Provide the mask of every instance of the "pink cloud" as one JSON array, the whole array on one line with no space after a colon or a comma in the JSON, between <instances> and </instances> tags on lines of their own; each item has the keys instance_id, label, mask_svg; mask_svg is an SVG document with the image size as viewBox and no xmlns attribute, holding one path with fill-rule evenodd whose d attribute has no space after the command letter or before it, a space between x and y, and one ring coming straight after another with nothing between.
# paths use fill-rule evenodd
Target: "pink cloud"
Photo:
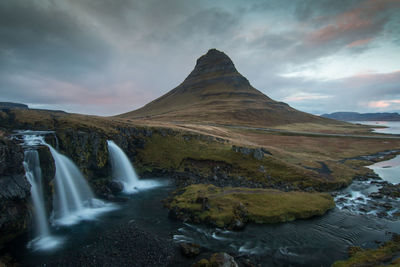
<instances>
[{"instance_id":1,"label":"pink cloud","mask_svg":"<svg viewBox=\"0 0 400 267\"><path fill-rule=\"evenodd\" d=\"M393 105L394 104L400 104L400 99L396 99L394 100L387 100L371 101L367 103L367 106L371 108L385 108Z\"/></svg>"},{"instance_id":2,"label":"pink cloud","mask_svg":"<svg viewBox=\"0 0 400 267\"><path fill-rule=\"evenodd\" d=\"M362 46L372 41L375 38L365 38L367 39L363 39L355 41L354 41L346 45L346 47L352 48L353 47Z\"/></svg>"},{"instance_id":3,"label":"pink cloud","mask_svg":"<svg viewBox=\"0 0 400 267\"><path fill-rule=\"evenodd\" d=\"M345 35L352 39L359 37L354 34L357 33L367 35L371 35L371 29L378 29L383 26L382 21L377 19L377 15L380 11L388 9L400 4L400 0L366 0L356 8L353 9L332 17L319 18L319 21L325 20L326 21L333 21L329 24L316 30L306 37L306 43L313 45L326 43ZM347 46L350 47L364 45L373 39L369 36L368 38L351 41Z\"/></svg>"}]
</instances>

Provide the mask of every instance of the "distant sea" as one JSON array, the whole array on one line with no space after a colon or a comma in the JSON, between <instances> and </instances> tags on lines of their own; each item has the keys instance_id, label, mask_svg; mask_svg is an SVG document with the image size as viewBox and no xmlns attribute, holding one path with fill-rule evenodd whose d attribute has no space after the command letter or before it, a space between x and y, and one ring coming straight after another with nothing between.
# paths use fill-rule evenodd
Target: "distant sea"
<instances>
[{"instance_id":1,"label":"distant sea","mask_svg":"<svg viewBox=\"0 0 400 267\"><path fill-rule=\"evenodd\" d=\"M388 128L376 128L375 127L374 132L378 133L393 134L400 134L400 121L355 121L351 121L351 123L357 123L366 125L377 126L385 126Z\"/></svg>"}]
</instances>

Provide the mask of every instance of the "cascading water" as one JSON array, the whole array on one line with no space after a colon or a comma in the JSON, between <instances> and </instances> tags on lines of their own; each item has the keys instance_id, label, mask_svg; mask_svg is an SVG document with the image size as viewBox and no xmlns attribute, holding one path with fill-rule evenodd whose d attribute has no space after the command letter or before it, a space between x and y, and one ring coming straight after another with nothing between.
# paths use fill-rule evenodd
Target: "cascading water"
<instances>
[{"instance_id":1,"label":"cascading water","mask_svg":"<svg viewBox=\"0 0 400 267\"><path fill-rule=\"evenodd\" d=\"M94 195L87 182L77 167L69 158L59 153L50 145L44 141L44 135L54 132L37 132L25 131L15 135L22 137L25 154L24 167L26 172L26 176L31 185L31 193L34 210L35 231L36 237L27 246L36 249L50 249L60 244L61 239L51 235L45 207L42 183L42 175L37 147L43 145L48 147L53 157L55 163L56 171L54 182L53 206L52 221L54 225L71 225L83 220L90 220L95 218L97 214L116 209L115 205L107 203L95 198Z\"/></svg>"},{"instance_id":2,"label":"cascading water","mask_svg":"<svg viewBox=\"0 0 400 267\"><path fill-rule=\"evenodd\" d=\"M137 175L133 167L128 158L121 148L112 141L108 140L107 142L113 174L114 180L121 182L123 185L123 193L133 193L137 191L137 190L146 189L152 188L160 185L160 183L155 181L149 180L139 180Z\"/></svg>"},{"instance_id":3,"label":"cascading water","mask_svg":"<svg viewBox=\"0 0 400 267\"><path fill-rule=\"evenodd\" d=\"M51 235L47 218L45 203L43 197L42 170L41 172L39 157L37 150L30 148L24 152L24 161L23 163L27 180L28 180L31 185L31 197L34 209L33 210L35 230L35 238L27 244L29 247L35 250L45 250L53 248L60 244L61 240L58 238ZM43 140L39 137L36 136L25 139L25 144L30 146L35 145Z\"/></svg>"},{"instance_id":4,"label":"cascading water","mask_svg":"<svg viewBox=\"0 0 400 267\"><path fill-rule=\"evenodd\" d=\"M52 217L53 223L56 225L71 225L83 220L89 220L99 213L111 210L115 208L112 204L108 204L100 200L95 198L93 193L88 184L76 165L67 157L57 152L53 147L46 143L43 143L49 148L55 162L56 167L55 182L55 193L53 199L53 205L54 207Z\"/></svg>"}]
</instances>

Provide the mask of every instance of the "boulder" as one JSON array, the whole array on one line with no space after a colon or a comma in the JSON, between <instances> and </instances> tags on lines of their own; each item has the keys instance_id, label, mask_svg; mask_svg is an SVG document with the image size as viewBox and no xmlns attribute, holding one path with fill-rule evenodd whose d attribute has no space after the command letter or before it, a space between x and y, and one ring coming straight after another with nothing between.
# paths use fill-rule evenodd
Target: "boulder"
<instances>
[{"instance_id":1,"label":"boulder","mask_svg":"<svg viewBox=\"0 0 400 267\"><path fill-rule=\"evenodd\" d=\"M180 243L180 248L181 252L184 256L189 257L189 258L194 257L200 254L200 247L198 244L190 243Z\"/></svg>"}]
</instances>

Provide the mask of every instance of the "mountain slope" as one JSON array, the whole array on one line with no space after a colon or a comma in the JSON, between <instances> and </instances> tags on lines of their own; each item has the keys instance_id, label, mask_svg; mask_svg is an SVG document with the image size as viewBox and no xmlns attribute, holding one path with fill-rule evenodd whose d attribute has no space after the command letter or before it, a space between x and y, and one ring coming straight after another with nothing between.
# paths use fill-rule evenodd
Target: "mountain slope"
<instances>
[{"instance_id":1,"label":"mountain slope","mask_svg":"<svg viewBox=\"0 0 400 267\"><path fill-rule=\"evenodd\" d=\"M117 117L133 119L149 119L159 121L169 121L244 125L259 126L270 126L291 123L307 122L320 123L330 123L330 120L295 110L285 103L274 101L250 85L249 81L238 72L230 58L225 54L215 49L211 49L204 55L198 59L195 68L185 80L177 87L166 94L137 110L122 114Z\"/></svg>"}]
</instances>

